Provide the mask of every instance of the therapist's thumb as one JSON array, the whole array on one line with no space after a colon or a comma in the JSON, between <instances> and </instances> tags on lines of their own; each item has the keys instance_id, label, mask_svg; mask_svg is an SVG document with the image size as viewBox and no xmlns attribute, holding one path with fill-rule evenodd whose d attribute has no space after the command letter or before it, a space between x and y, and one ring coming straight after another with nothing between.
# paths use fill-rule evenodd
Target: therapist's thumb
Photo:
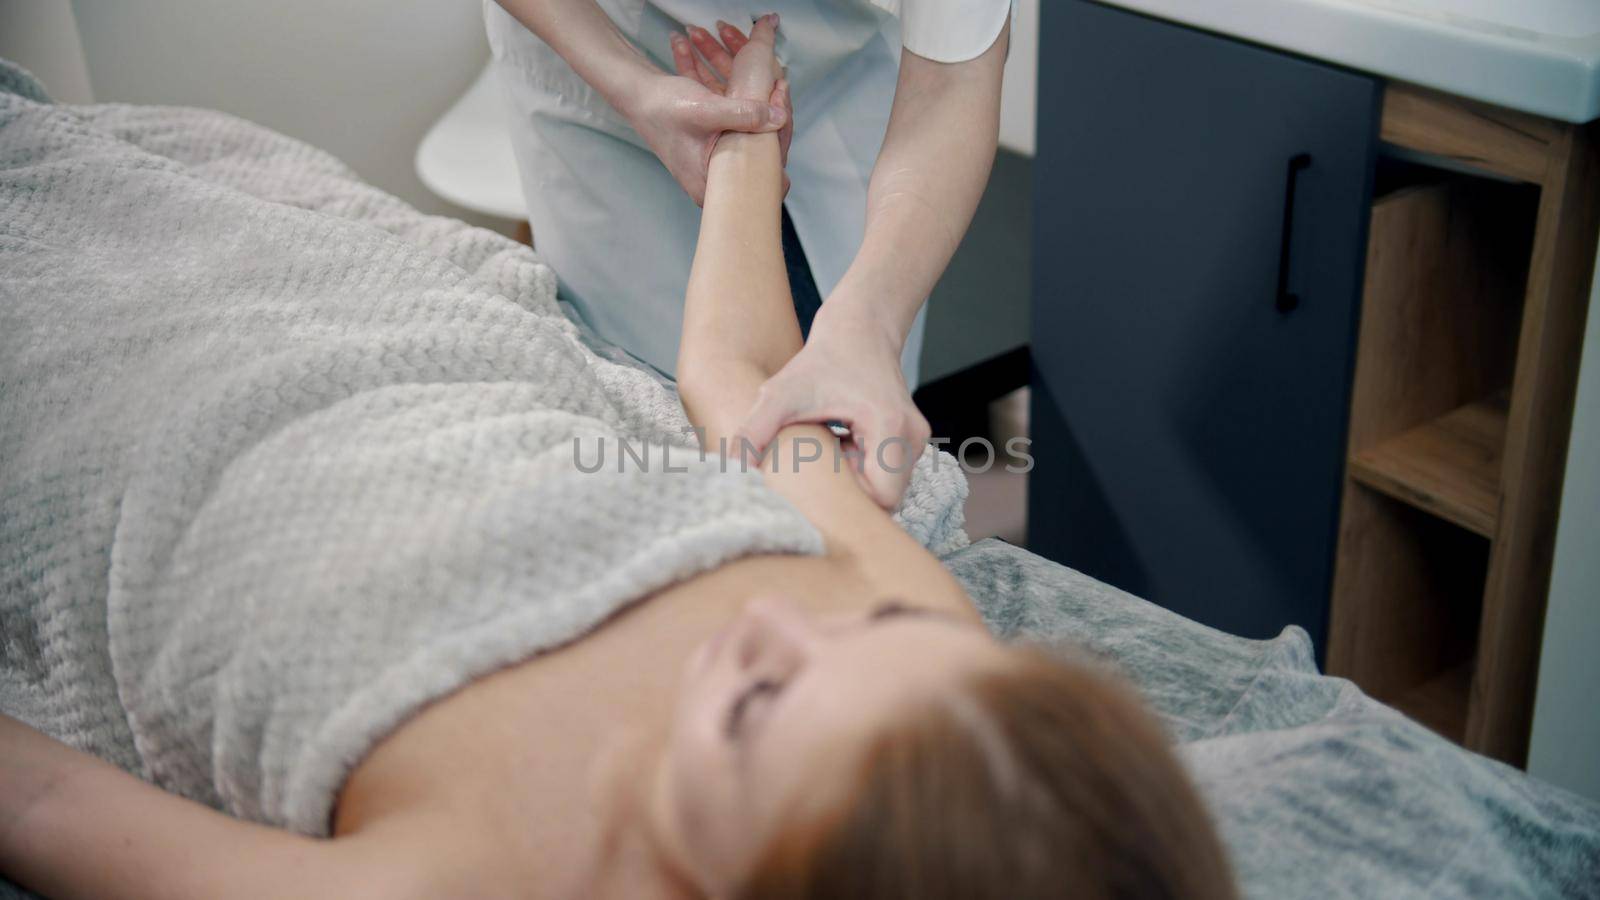
<instances>
[{"instance_id":1,"label":"therapist's thumb","mask_svg":"<svg viewBox=\"0 0 1600 900\"><path fill-rule=\"evenodd\" d=\"M760 133L777 131L783 127L788 118L786 109L763 100L754 100L713 97L704 106L700 124L709 130Z\"/></svg>"}]
</instances>

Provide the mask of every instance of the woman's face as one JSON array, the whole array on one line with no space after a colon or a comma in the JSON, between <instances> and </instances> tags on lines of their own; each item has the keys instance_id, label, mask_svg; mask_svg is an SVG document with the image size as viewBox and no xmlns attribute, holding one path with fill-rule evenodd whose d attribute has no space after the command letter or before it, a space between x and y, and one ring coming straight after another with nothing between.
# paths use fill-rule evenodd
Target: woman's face
<instances>
[{"instance_id":1,"label":"woman's face","mask_svg":"<svg viewBox=\"0 0 1600 900\"><path fill-rule=\"evenodd\" d=\"M670 848L706 891L725 895L744 879L786 815L811 803L818 810L838 804L875 730L909 706L955 686L974 671L1004 661L1004 650L980 627L953 616L895 604L848 617L815 618L776 598L752 601L743 615L701 646L687 664L673 725L655 784L652 813Z\"/></svg>"}]
</instances>

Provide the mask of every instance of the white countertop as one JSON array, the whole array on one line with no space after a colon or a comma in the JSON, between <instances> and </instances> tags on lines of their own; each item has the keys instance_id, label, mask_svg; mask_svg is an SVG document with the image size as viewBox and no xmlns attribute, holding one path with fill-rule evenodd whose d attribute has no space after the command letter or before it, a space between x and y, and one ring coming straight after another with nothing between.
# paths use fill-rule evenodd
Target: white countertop
<instances>
[{"instance_id":1,"label":"white countertop","mask_svg":"<svg viewBox=\"0 0 1600 900\"><path fill-rule=\"evenodd\" d=\"M1462 96L1571 122L1585 122L1600 117L1600 0L1100 0L1105 3Z\"/></svg>"}]
</instances>

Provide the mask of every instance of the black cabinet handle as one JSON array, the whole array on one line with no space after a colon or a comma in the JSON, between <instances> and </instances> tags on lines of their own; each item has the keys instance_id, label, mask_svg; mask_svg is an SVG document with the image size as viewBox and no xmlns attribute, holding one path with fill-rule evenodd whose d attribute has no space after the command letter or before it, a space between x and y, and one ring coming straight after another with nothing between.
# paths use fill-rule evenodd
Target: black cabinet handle
<instances>
[{"instance_id":1,"label":"black cabinet handle","mask_svg":"<svg viewBox=\"0 0 1600 900\"><path fill-rule=\"evenodd\" d=\"M1298 153L1288 161L1285 197L1278 268L1275 305L1279 313L1288 313L1297 308L1300 301L1299 295L1288 290L1293 223L1299 174L1312 165L1312 157L1306 153Z\"/></svg>"}]
</instances>

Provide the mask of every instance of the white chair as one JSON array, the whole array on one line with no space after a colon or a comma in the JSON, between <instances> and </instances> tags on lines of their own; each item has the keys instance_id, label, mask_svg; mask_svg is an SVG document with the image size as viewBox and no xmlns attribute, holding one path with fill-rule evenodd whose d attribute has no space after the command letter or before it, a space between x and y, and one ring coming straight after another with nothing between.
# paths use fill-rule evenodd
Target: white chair
<instances>
[{"instance_id":1,"label":"white chair","mask_svg":"<svg viewBox=\"0 0 1600 900\"><path fill-rule=\"evenodd\" d=\"M415 159L416 174L426 187L445 200L472 211L518 222L518 238L531 244L518 169L507 130L500 86L492 71L492 63L485 67L468 91L460 97L428 131L418 146Z\"/></svg>"}]
</instances>

